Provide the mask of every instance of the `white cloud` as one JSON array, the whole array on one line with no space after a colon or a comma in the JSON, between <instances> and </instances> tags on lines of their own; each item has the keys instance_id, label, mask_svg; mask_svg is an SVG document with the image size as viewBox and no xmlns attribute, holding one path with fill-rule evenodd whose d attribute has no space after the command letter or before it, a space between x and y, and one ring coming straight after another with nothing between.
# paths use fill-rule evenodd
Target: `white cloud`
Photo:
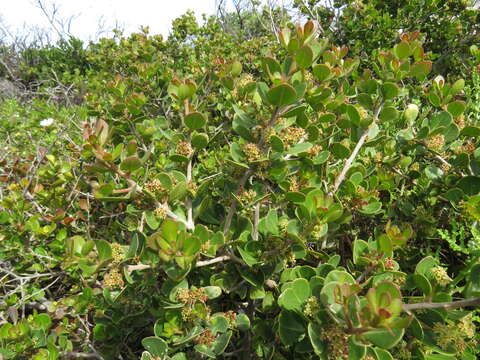
<instances>
[{"instance_id":1,"label":"white cloud","mask_svg":"<svg viewBox=\"0 0 480 360\"><path fill-rule=\"evenodd\" d=\"M189 9L194 10L196 15L199 19L203 13L214 14L215 0L95 0L42 0L50 7L52 3L56 3L62 18L75 17L72 23L71 33L85 40L93 38L99 29L99 21L102 17L106 27L111 28L117 22L125 28L126 32L136 31L142 26L149 26L152 33L159 33L167 35L174 19L183 14ZM0 0L1 16L4 24L8 25L9 29L14 33L23 28L24 25L31 26L47 27L53 32L44 14L35 4L35 0Z\"/></svg>"}]
</instances>

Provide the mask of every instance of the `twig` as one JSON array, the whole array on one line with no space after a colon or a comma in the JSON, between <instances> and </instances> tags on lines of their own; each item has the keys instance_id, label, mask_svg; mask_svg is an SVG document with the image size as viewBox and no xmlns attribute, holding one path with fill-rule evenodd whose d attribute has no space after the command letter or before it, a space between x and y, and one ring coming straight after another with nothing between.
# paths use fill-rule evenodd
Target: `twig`
<instances>
[{"instance_id":1,"label":"twig","mask_svg":"<svg viewBox=\"0 0 480 360\"><path fill-rule=\"evenodd\" d=\"M369 128L365 129L355 147L352 153L345 163L343 168L338 176L335 181L333 190L331 193L331 195L336 192L343 181L344 181L346 174L352 165L352 164L355 159L368 136ZM383 105L380 105L376 110L374 116L373 123L377 122L378 117Z\"/></svg>"},{"instance_id":2,"label":"twig","mask_svg":"<svg viewBox=\"0 0 480 360\"><path fill-rule=\"evenodd\" d=\"M186 200L187 218L187 229L194 229L195 227L193 219L193 209L192 200L191 196L187 196ZM190 158L187 167L187 173L186 178L187 176L187 185L190 185L192 180L192 158Z\"/></svg>"},{"instance_id":3,"label":"twig","mask_svg":"<svg viewBox=\"0 0 480 360\"><path fill-rule=\"evenodd\" d=\"M73 352L62 352L61 354L64 358L75 359L96 359L103 360L103 357L100 355L96 353L91 353Z\"/></svg>"},{"instance_id":4,"label":"twig","mask_svg":"<svg viewBox=\"0 0 480 360\"><path fill-rule=\"evenodd\" d=\"M259 225L260 213L260 204L259 202L255 204L254 211L254 220L252 236L253 240L256 241L258 240L259 233L258 229Z\"/></svg>"},{"instance_id":5,"label":"twig","mask_svg":"<svg viewBox=\"0 0 480 360\"><path fill-rule=\"evenodd\" d=\"M229 255L224 255L218 257L207 260L200 261L196 262L195 267L202 267L222 262L227 261L234 261L243 264L243 263L238 257ZM152 267L151 265L143 264L138 264L134 265L128 265L126 268L128 272L145 270L146 269L151 269Z\"/></svg>"},{"instance_id":6,"label":"twig","mask_svg":"<svg viewBox=\"0 0 480 360\"><path fill-rule=\"evenodd\" d=\"M464 307L480 306L480 296L479 298L475 298L456 301L448 302L444 302L434 303L428 302L409 304L403 304L402 308L406 313L413 310L434 309L448 309Z\"/></svg>"},{"instance_id":7,"label":"twig","mask_svg":"<svg viewBox=\"0 0 480 360\"><path fill-rule=\"evenodd\" d=\"M231 256L227 255L222 256L218 257L208 260L200 261L196 263L195 267L201 267L206 266L217 263L225 261L228 261L232 259Z\"/></svg>"}]
</instances>

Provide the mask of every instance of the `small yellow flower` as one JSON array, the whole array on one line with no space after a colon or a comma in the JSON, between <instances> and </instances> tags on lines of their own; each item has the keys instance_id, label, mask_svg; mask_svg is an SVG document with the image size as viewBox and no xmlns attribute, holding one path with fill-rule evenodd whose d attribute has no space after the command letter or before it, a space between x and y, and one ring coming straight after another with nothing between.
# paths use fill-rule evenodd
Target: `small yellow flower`
<instances>
[{"instance_id":1,"label":"small yellow flower","mask_svg":"<svg viewBox=\"0 0 480 360\"><path fill-rule=\"evenodd\" d=\"M261 157L261 152L257 145L252 143L247 143L249 144L244 145L242 149L242 150L246 157L248 162L253 162L259 160Z\"/></svg>"},{"instance_id":2,"label":"small yellow flower","mask_svg":"<svg viewBox=\"0 0 480 360\"><path fill-rule=\"evenodd\" d=\"M125 250L122 245L121 245L117 243L113 243L111 244L112 254L112 258L113 258L112 262L116 264L119 264L124 258L125 254Z\"/></svg>"},{"instance_id":3,"label":"small yellow flower","mask_svg":"<svg viewBox=\"0 0 480 360\"><path fill-rule=\"evenodd\" d=\"M193 149L190 143L183 141L182 141L178 143L176 150L177 153L184 156L188 157L193 153Z\"/></svg>"},{"instance_id":4,"label":"small yellow flower","mask_svg":"<svg viewBox=\"0 0 480 360\"><path fill-rule=\"evenodd\" d=\"M109 289L113 289L120 288L124 286L124 281L122 275L117 268L111 268L104 276L103 283L104 287L108 288Z\"/></svg>"},{"instance_id":5,"label":"small yellow flower","mask_svg":"<svg viewBox=\"0 0 480 360\"><path fill-rule=\"evenodd\" d=\"M444 286L448 285L452 280L448 275L446 271L443 267L437 266L433 268L432 267L431 272L432 276L439 285Z\"/></svg>"},{"instance_id":6,"label":"small yellow flower","mask_svg":"<svg viewBox=\"0 0 480 360\"><path fill-rule=\"evenodd\" d=\"M436 135L427 139L426 142L427 147L435 151L437 151L441 150L445 143L444 136L440 134L438 135Z\"/></svg>"}]
</instances>

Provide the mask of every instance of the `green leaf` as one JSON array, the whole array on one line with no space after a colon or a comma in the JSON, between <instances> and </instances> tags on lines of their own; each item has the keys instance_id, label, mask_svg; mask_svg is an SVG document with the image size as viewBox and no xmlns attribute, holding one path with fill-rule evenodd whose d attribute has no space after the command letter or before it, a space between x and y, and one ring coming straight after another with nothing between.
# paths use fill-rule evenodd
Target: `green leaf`
<instances>
[{"instance_id":1,"label":"green leaf","mask_svg":"<svg viewBox=\"0 0 480 360\"><path fill-rule=\"evenodd\" d=\"M476 195L480 192L480 177L472 176L465 176L458 181L456 185L459 188L466 194L471 196Z\"/></svg>"},{"instance_id":2,"label":"green leaf","mask_svg":"<svg viewBox=\"0 0 480 360\"><path fill-rule=\"evenodd\" d=\"M179 200L183 198L187 193L188 187L186 181L179 181L171 191L169 195L169 200L172 201Z\"/></svg>"},{"instance_id":3,"label":"green leaf","mask_svg":"<svg viewBox=\"0 0 480 360\"><path fill-rule=\"evenodd\" d=\"M157 218L153 212L154 211L146 211L145 214L145 219L147 224L152 230L156 230L160 224L160 223Z\"/></svg>"},{"instance_id":4,"label":"green leaf","mask_svg":"<svg viewBox=\"0 0 480 360\"><path fill-rule=\"evenodd\" d=\"M394 83L387 83L389 82L382 84L381 89L382 95L385 100L389 100L394 98L398 96L399 92L399 90L398 86Z\"/></svg>"},{"instance_id":5,"label":"green leaf","mask_svg":"<svg viewBox=\"0 0 480 360\"><path fill-rule=\"evenodd\" d=\"M314 323L310 322L308 325L308 335L313 348L316 355L320 356L324 353L327 347L327 346L323 339L323 329L321 325Z\"/></svg>"},{"instance_id":6,"label":"green leaf","mask_svg":"<svg viewBox=\"0 0 480 360\"><path fill-rule=\"evenodd\" d=\"M209 139L208 135L201 133L196 133L194 134L193 134L191 139L191 143L194 148L198 150L205 148L208 145Z\"/></svg>"},{"instance_id":7,"label":"green leaf","mask_svg":"<svg viewBox=\"0 0 480 360\"><path fill-rule=\"evenodd\" d=\"M249 317L245 314L238 314L235 319L235 326L241 331L247 331L249 328L250 330L250 321Z\"/></svg>"},{"instance_id":8,"label":"green leaf","mask_svg":"<svg viewBox=\"0 0 480 360\"><path fill-rule=\"evenodd\" d=\"M381 211L382 203L377 201L375 201L363 206L359 211L360 212L367 215L372 215L377 214Z\"/></svg>"},{"instance_id":9,"label":"green leaf","mask_svg":"<svg viewBox=\"0 0 480 360\"><path fill-rule=\"evenodd\" d=\"M439 97L436 93L429 93L428 96L428 98L431 104L436 107L440 107L441 105L441 101Z\"/></svg>"},{"instance_id":10,"label":"green leaf","mask_svg":"<svg viewBox=\"0 0 480 360\"><path fill-rule=\"evenodd\" d=\"M425 360L454 360L459 358L454 355L438 354L425 354L424 359Z\"/></svg>"},{"instance_id":11,"label":"green leaf","mask_svg":"<svg viewBox=\"0 0 480 360\"><path fill-rule=\"evenodd\" d=\"M126 158L121 162L120 167L123 171L131 172L136 170L142 166L142 162L137 155L133 155Z\"/></svg>"},{"instance_id":12,"label":"green leaf","mask_svg":"<svg viewBox=\"0 0 480 360\"><path fill-rule=\"evenodd\" d=\"M399 114L396 108L392 106L389 106L385 107L381 110L379 115L379 119L383 121L392 121L396 120L399 116Z\"/></svg>"},{"instance_id":13,"label":"green leaf","mask_svg":"<svg viewBox=\"0 0 480 360\"><path fill-rule=\"evenodd\" d=\"M426 256L428 257L425 257L417 264L415 269L415 273L428 277L430 276L430 271L433 267L437 265L437 263L435 259L431 256Z\"/></svg>"},{"instance_id":14,"label":"green leaf","mask_svg":"<svg viewBox=\"0 0 480 360\"><path fill-rule=\"evenodd\" d=\"M480 136L480 129L479 127L471 126L467 126L461 130L460 135L463 136L467 136L476 137Z\"/></svg>"},{"instance_id":15,"label":"green leaf","mask_svg":"<svg viewBox=\"0 0 480 360\"><path fill-rule=\"evenodd\" d=\"M346 112L349 119L354 125L359 125L360 123L361 118L359 113L356 107L350 104L349 104L347 105L346 106Z\"/></svg>"},{"instance_id":16,"label":"green leaf","mask_svg":"<svg viewBox=\"0 0 480 360\"><path fill-rule=\"evenodd\" d=\"M394 360L393 356L386 350L381 349L379 348L375 348L374 351L377 357L377 360Z\"/></svg>"},{"instance_id":17,"label":"green leaf","mask_svg":"<svg viewBox=\"0 0 480 360\"><path fill-rule=\"evenodd\" d=\"M142 340L142 344L146 350L147 350L154 356L155 356L159 357L163 359L166 355L168 350L168 346L166 342L160 338L158 337L153 336L151 337L147 337Z\"/></svg>"},{"instance_id":18,"label":"green leaf","mask_svg":"<svg viewBox=\"0 0 480 360\"><path fill-rule=\"evenodd\" d=\"M196 236L192 236L187 239L183 245L183 249L182 250L185 256L192 256L197 254L200 250L202 245L201 240Z\"/></svg>"},{"instance_id":19,"label":"green leaf","mask_svg":"<svg viewBox=\"0 0 480 360\"><path fill-rule=\"evenodd\" d=\"M296 155L300 153L307 152L313 146L311 143L307 142L302 142L304 143L299 143L290 148L287 152L287 154L294 155Z\"/></svg>"},{"instance_id":20,"label":"green leaf","mask_svg":"<svg viewBox=\"0 0 480 360\"><path fill-rule=\"evenodd\" d=\"M103 240L98 240L100 241L96 241L96 245L98 254L99 255L99 259L103 261L104 260L110 259L112 256L112 252L110 244L107 241Z\"/></svg>"},{"instance_id":21,"label":"green leaf","mask_svg":"<svg viewBox=\"0 0 480 360\"><path fill-rule=\"evenodd\" d=\"M230 75L233 76L237 76L241 74L242 72L242 64L238 61L233 61L230 65Z\"/></svg>"},{"instance_id":22,"label":"green leaf","mask_svg":"<svg viewBox=\"0 0 480 360\"><path fill-rule=\"evenodd\" d=\"M39 327L45 331L47 331L50 327L52 325L52 321L49 315L47 314L37 314L36 316L35 314L33 321L35 324L35 325Z\"/></svg>"},{"instance_id":23,"label":"green leaf","mask_svg":"<svg viewBox=\"0 0 480 360\"><path fill-rule=\"evenodd\" d=\"M291 85L287 84L281 84L271 88L267 93L267 97L270 103L276 106L283 106L288 105L294 102L296 98L297 94L295 90Z\"/></svg>"},{"instance_id":24,"label":"green leaf","mask_svg":"<svg viewBox=\"0 0 480 360\"><path fill-rule=\"evenodd\" d=\"M228 332L221 334L223 335L218 336L214 344L213 345L213 352L217 355L221 355L225 350L228 345L229 342L232 335L232 331L226 331Z\"/></svg>"},{"instance_id":25,"label":"green leaf","mask_svg":"<svg viewBox=\"0 0 480 360\"><path fill-rule=\"evenodd\" d=\"M409 43L406 41L401 41L401 42L395 45L393 49L394 56L401 60L410 56L411 52Z\"/></svg>"},{"instance_id":26,"label":"green leaf","mask_svg":"<svg viewBox=\"0 0 480 360\"><path fill-rule=\"evenodd\" d=\"M220 296L221 296L222 291L220 287L216 286L205 286L207 287L203 287L203 289L210 300L213 299L217 298Z\"/></svg>"},{"instance_id":27,"label":"green leaf","mask_svg":"<svg viewBox=\"0 0 480 360\"><path fill-rule=\"evenodd\" d=\"M204 116L204 115L199 112L192 112L185 116L184 120L185 124L188 128L192 130L196 130L201 128L206 124L206 120Z\"/></svg>"},{"instance_id":28,"label":"green leaf","mask_svg":"<svg viewBox=\"0 0 480 360\"><path fill-rule=\"evenodd\" d=\"M330 147L330 151L336 158L341 159L345 159L349 157L350 155L350 151L347 147L340 143L332 143Z\"/></svg>"},{"instance_id":29,"label":"green leaf","mask_svg":"<svg viewBox=\"0 0 480 360\"><path fill-rule=\"evenodd\" d=\"M449 93L450 96L454 96L460 93L464 88L465 84L465 80L463 79L458 79L451 87Z\"/></svg>"},{"instance_id":30,"label":"green leaf","mask_svg":"<svg viewBox=\"0 0 480 360\"><path fill-rule=\"evenodd\" d=\"M368 331L363 334L363 337L368 340L374 345L384 349L389 349L395 346L402 338L404 333L404 329L377 329Z\"/></svg>"},{"instance_id":31,"label":"green leaf","mask_svg":"<svg viewBox=\"0 0 480 360\"><path fill-rule=\"evenodd\" d=\"M210 324L208 328L215 334L218 333L222 333L226 332L229 326L229 322L227 318L223 315L221 314L217 314L212 316L210 320Z\"/></svg>"},{"instance_id":32,"label":"green leaf","mask_svg":"<svg viewBox=\"0 0 480 360\"><path fill-rule=\"evenodd\" d=\"M424 171L427 178L431 180L436 180L441 179L441 178L443 175L443 171L439 168L435 166L431 165L430 165L426 167Z\"/></svg>"},{"instance_id":33,"label":"green leaf","mask_svg":"<svg viewBox=\"0 0 480 360\"><path fill-rule=\"evenodd\" d=\"M466 108L466 105L464 101L455 101L448 104L447 107L448 112L455 118L463 114Z\"/></svg>"},{"instance_id":34,"label":"green leaf","mask_svg":"<svg viewBox=\"0 0 480 360\"><path fill-rule=\"evenodd\" d=\"M311 291L309 285L309 283L306 279L300 278L293 281L290 287L283 291L281 295L279 296L278 301L279 306L287 310L294 310L300 312L303 310L303 306L305 302L311 295Z\"/></svg>"},{"instance_id":35,"label":"green leaf","mask_svg":"<svg viewBox=\"0 0 480 360\"><path fill-rule=\"evenodd\" d=\"M313 54L312 50L308 45L304 45L304 46L297 50L296 54L295 55L295 60L297 64L300 69L305 69L311 66L313 59Z\"/></svg>"},{"instance_id":36,"label":"green leaf","mask_svg":"<svg viewBox=\"0 0 480 360\"><path fill-rule=\"evenodd\" d=\"M284 345L289 346L294 344L299 341L300 337L304 335L306 331L306 325L301 316L291 311L282 310L278 318L279 324L279 333L280 339Z\"/></svg>"},{"instance_id":37,"label":"green leaf","mask_svg":"<svg viewBox=\"0 0 480 360\"><path fill-rule=\"evenodd\" d=\"M168 219L163 222L163 223L161 227L162 233L165 240L171 245L175 243L177 238L178 224L174 220Z\"/></svg>"},{"instance_id":38,"label":"green leaf","mask_svg":"<svg viewBox=\"0 0 480 360\"><path fill-rule=\"evenodd\" d=\"M330 122L333 123L336 119L336 115L332 113L325 113L321 115L320 116L318 120L321 123L326 123Z\"/></svg>"},{"instance_id":39,"label":"green leaf","mask_svg":"<svg viewBox=\"0 0 480 360\"><path fill-rule=\"evenodd\" d=\"M329 66L325 64L317 64L319 65L315 65L312 70L313 72L314 77L319 81L321 82L326 80L330 77L331 73L331 70Z\"/></svg>"},{"instance_id":40,"label":"green leaf","mask_svg":"<svg viewBox=\"0 0 480 360\"><path fill-rule=\"evenodd\" d=\"M476 297L480 296L480 264L476 264L471 268L467 283L466 296L469 297Z\"/></svg>"},{"instance_id":41,"label":"green leaf","mask_svg":"<svg viewBox=\"0 0 480 360\"><path fill-rule=\"evenodd\" d=\"M355 284L355 281L353 277L348 272L340 270L331 270L325 278L324 283L327 284L330 282L335 282L344 283Z\"/></svg>"},{"instance_id":42,"label":"green leaf","mask_svg":"<svg viewBox=\"0 0 480 360\"><path fill-rule=\"evenodd\" d=\"M427 60L423 60L413 64L413 65L410 70L410 75L415 77L420 81L424 79L430 72L432 68L432 61Z\"/></svg>"}]
</instances>

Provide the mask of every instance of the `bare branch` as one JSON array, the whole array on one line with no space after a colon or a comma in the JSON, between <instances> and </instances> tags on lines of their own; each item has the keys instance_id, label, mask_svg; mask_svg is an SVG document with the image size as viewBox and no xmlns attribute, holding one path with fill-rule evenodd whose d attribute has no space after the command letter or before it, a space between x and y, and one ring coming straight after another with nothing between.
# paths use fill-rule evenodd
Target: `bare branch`
<instances>
[{"instance_id":1,"label":"bare branch","mask_svg":"<svg viewBox=\"0 0 480 360\"><path fill-rule=\"evenodd\" d=\"M404 304L402 307L403 311L408 312L414 310L437 309L448 309L466 307L473 307L480 306L480 297L478 298L474 298L456 301L435 303L428 302L409 304Z\"/></svg>"}]
</instances>

